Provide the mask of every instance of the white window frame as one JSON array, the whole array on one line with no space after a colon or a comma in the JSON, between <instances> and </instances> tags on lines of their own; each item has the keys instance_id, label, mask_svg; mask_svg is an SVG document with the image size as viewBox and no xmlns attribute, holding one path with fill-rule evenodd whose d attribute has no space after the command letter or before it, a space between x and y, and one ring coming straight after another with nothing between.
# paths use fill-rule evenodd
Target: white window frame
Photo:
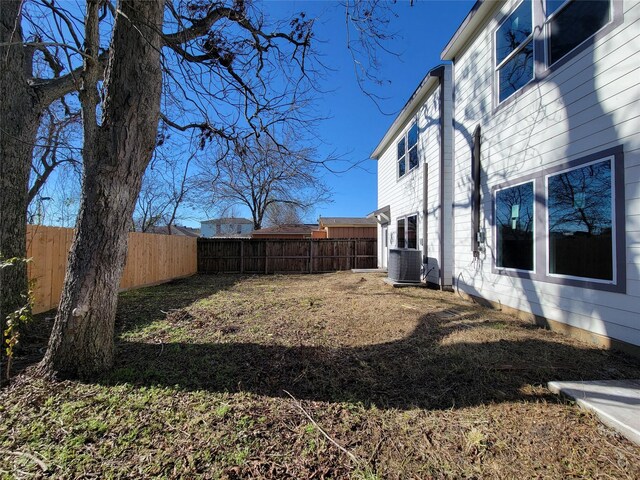
<instances>
[{"instance_id":1,"label":"white window frame","mask_svg":"<svg viewBox=\"0 0 640 480\"><path fill-rule=\"evenodd\" d=\"M414 119L402 134L396 140L394 144L395 146L395 160L396 176L397 180L403 179L411 172L418 169L420 165L419 144L420 132L417 119ZM417 138L415 148L417 153L418 159L417 165L410 169L409 158L409 143L408 138L409 132L415 125L417 129ZM400 175L399 170L400 159L397 157L398 143L404 139L405 145L405 152L404 157L405 171L404 175Z\"/></svg>"},{"instance_id":2,"label":"white window frame","mask_svg":"<svg viewBox=\"0 0 640 480\"><path fill-rule=\"evenodd\" d=\"M418 213L410 213L410 214L399 217L396 220L396 235L397 239L396 246L398 245L399 237L398 230L397 226L398 222L403 221L404 225L404 247L397 247L402 248L409 249L408 244L408 240L409 238L408 233L409 217L416 217L416 246L412 249L419 249L419 223L420 219Z\"/></svg>"},{"instance_id":3,"label":"white window frame","mask_svg":"<svg viewBox=\"0 0 640 480\"><path fill-rule=\"evenodd\" d=\"M546 175L544 180L545 192L545 229L546 267L546 275L555 278L563 278L581 281L585 281L610 285L615 285L617 277L617 236L616 213L616 200L615 191L616 187L615 180L615 156L611 155ZM609 160L611 168L611 224L612 234L612 280L607 280L563 274L551 273L550 268L551 257L549 227L549 178L571 171L583 168L595 164Z\"/></svg>"},{"instance_id":4,"label":"white window frame","mask_svg":"<svg viewBox=\"0 0 640 480\"><path fill-rule=\"evenodd\" d=\"M563 4L558 7L551 15L547 15L547 0L544 0L544 56L545 64L548 68L560 62L574 51L580 48L581 45L588 41L600 31L610 25L614 20L613 4L615 0L609 0L609 21L594 33L585 39L564 55L551 64L550 59L550 38L551 34L550 29L550 25L551 21L570 4L578 0L565 0Z\"/></svg>"},{"instance_id":5,"label":"white window frame","mask_svg":"<svg viewBox=\"0 0 640 480\"><path fill-rule=\"evenodd\" d=\"M536 220L536 203L535 199L536 191L536 178L527 180L518 183L510 184L494 190L493 194L494 208L494 217L496 220L494 223L493 241L496 249L496 257L494 260L494 266L497 271L502 272L519 272L532 274L536 274L537 260L537 250L536 245L537 241ZM499 192L520 186L528 183L532 183L533 195L532 210L533 219L532 242L533 257L532 261L533 269L531 270L499 266L497 262L498 235L497 216L498 205L497 196Z\"/></svg>"},{"instance_id":6,"label":"white window frame","mask_svg":"<svg viewBox=\"0 0 640 480\"><path fill-rule=\"evenodd\" d=\"M515 5L498 23L492 34L493 87L494 107L498 107L512 99L520 92L524 90L533 82L547 75L547 71L554 66L561 65L565 60L581 50L582 46L611 25L621 20L616 18L621 12L616 13L615 8L621 9L615 6L616 0L609 0L609 21L571 50L554 62L550 64L550 22L573 2L581 0L567 0L554 11L551 15L547 16L547 1L542 2L542 6L538 9L535 0L531 0L532 12L532 33L523 43L497 65L497 33L501 27L525 0L522 0ZM501 68L524 48L531 41L533 56L533 72L530 80L503 100L500 100L500 78L499 73ZM537 62L544 64L540 72L536 66ZM538 37L535 33L537 29L543 33ZM542 46L542 52L538 52L538 45Z\"/></svg>"},{"instance_id":7,"label":"white window frame","mask_svg":"<svg viewBox=\"0 0 640 480\"><path fill-rule=\"evenodd\" d=\"M494 96L496 99L496 104L499 105L508 100L532 82L536 78L535 69L535 62L536 54L534 33L536 25L534 1L530 1L532 10L531 14L532 22L531 34L515 49L511 52L498 64L497 61L497 36L498 32L502 26L520 6L525 0L520 0L498 24L493 33L493 46L494 80ZM504 66L524 49L530 42L531 45L533 58L532 75L528 82L502 100L500 100L500 69Z\"/></svg>"}]
</instances>

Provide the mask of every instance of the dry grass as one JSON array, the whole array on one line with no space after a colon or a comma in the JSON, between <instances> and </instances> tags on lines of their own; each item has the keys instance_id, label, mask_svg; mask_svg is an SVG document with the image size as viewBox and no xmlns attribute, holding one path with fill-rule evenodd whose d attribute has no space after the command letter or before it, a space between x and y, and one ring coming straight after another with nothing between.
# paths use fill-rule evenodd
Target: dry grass
<instances>
[{"instance_id":1,"label":"dry grass","mask_svg":"<svg viewBox=\"0 0 640 480\"><path fill-rule=\"evenodd\" d=\"M122 294L118 314L118 358L112 373L89 381L48 383L23 377L0 396L0 475L10 478L53 475L58 477L351 478L640 478L640 449L603 426L591 415L550 393L545 386L549 380L627 378L640 377L637 361L623 355L599 350L469 303L452 294L421 289L394 289L383 283L380 274L339 273L309 276L202 276L162 286ZM23 360L35 361L39 336L33 331ZM354 456L355 460L335 445L334 440Z\"/></svg>"}]
</instances>

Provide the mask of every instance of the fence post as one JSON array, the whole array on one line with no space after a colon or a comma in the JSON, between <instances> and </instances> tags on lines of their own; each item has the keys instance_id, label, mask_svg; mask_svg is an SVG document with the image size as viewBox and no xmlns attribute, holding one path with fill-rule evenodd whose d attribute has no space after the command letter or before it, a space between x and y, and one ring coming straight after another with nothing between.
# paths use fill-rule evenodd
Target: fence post
<instances>
[{"instance_id":1,"label":"fence post","mask_svg":"<svg viewBox=\"0 0 640 480\"><path fill-rule=\"evenodd\" d=\"M313 273L313 241L311 238L309 241L309 256L308 260L309 264L308 269L310 274Z\"/></svg>"},{"instance_id":2,"label":"fence post","mask_svg":"<svg viewBox=\"0 0 640 480\"><path fill-rule=\"evenodd\" d=\"M265 253L265 274L268 274L268 240L266 239L265 238L264 243L265 249L264 247Z\"/></svg>"},{"instance_id":3,"label":"fence post","mask_svg":"<svg viewBox=\"0 0 640 480\"><path fill-rule=\"evenodd\" d=\"M242 239L240 239L240 273L243 274L244 272L244 240Z\"/></svg>"},{"instance_id":4,"label":"fence post","mask_svg":"<svg viewBox=\"0 0 640 480\"><path fill-rule=\"evenodd\" d=\"M354 238L351 242L351 244L352 256L353 260L351 264L352 266L351 268L357 269L358 268L356 252L356 241Z\"/></svg>"}]
</instances>

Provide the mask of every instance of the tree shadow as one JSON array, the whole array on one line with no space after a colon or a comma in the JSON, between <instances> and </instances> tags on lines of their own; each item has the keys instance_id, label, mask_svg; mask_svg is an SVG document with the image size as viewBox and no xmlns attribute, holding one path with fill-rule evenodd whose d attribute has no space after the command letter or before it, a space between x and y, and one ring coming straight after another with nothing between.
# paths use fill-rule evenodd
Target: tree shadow
<instances>
[{"instance_id":1,"label":"tree shadow","mask_svg":"<svg viewBox=\"0 0 640 480\"><path fill-rule=\"evenodd\" d=\"M232 288L235 284L249 276L243 275L197 275L193 277L173 280L160 285L121 292L118 298L118 304L115 327L116 335L143 328L151 323L165 318L168 312L185 308L193 303L210 296L220 291ZM55 315L55 309L34 316L33 320L24 326L20 333L20 339L12 367L12 376L16 376L30 366L37 364L44 355L51 332Z\"/></svg>"},{"instance_id":2,"label":"tree shadow","mask_svg":"<svg viewBox=\"0 0 640 480\"><path fill-rule=\"evenodd\" d=\"M486 335L487 329L510 329L508 322L474 320L463 317L441 318L433 315L424 315L412 333L401 340L372 345L352 347L285 346L280 344L233 342L236 331L230 328L219 343L174 343L158 344L124 341L117 345L117 362L114 371L96 381L108 385L128 383L138 386L164 386L182 389L221 392L245 392L272 397L286 397L285 390L297 398L314 401L358 403L385 409L446 409L513 401L560 401L544 387L550 380L626 378L639 375L638 367L611 353L576 346L557 340L551 334L547 339L515 338L511 335ZM462 333L462 341L457 342L449 335Z\"/></svg>"}]
</instances>

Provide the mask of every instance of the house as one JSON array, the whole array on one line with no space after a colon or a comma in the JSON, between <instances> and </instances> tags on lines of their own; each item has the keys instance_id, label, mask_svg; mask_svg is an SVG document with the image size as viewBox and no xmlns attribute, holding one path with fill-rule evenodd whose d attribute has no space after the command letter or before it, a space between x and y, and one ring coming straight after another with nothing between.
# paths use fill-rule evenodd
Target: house
<instances>
[{"instance_id":1,"label":"house","mask_svg":"<svg viewBox=\"0 0 640 480\"><path fill-rule=\"evenodd\" d=\"M317 224L286 224L284 225L280 225L254 230L251 234L251 238L276 239L312 239L312 231L317 230L318 226Z\"/></svg>"},{"instance_id":2,"label":"house","mask_svg":"<svg viewBox=\"0 0 640 480\"><path fill-rule=\"evenodd\" d=\"M421 251L423 275L429 284L450 290L452 283L452 188L451 149L453 134L451 123L452 100L451 65L442 65L429 71L370 156L378 162L378 209L370 215L378 220L378 264L380 268L386 268L390 248L407 248Z\"/></svg>"},{"instance_id":3,"label":"house","mask_svg":"<svg viewBox=\"0 0 640 480\"><path fill-rule=\"evenodd\" d=\"M151 233L160 234L181 236L196 237L200 237L200 229L177 225L172 225L170 230L168 226L154 226L149 228L146 233Z\"/></svg>"},{"instance_id":4,"label":"house","mask_svg":"<svg viewBox=\"0 0 640 480\"><path fill-rule=\"evenodd\" d=\"M447 271L447 249L444 253L444 289L449 284L460 293L513 312L600 345L639 351L640 340L640 144L640 3L626 0L564 1L513 0L496 2L479 0L442 51L442 60L451 62L452 86L451 122L445 120L444 136L452 128L452 150L442 149L444 167L451 166L451 181L438 175L441 203L434 205L427 200L424 212L411 213L416 219L401 225L398 218L414 211L423 199L390 172L393 157L400 161L402 131L410 124L401 114L376 150L379 166L379 205L380 239L386 229L394 246L393 234L405 233L404 246L419 247L422 238L427 238L425 255L432 258L431 207L443 212L440 245L451 245L452 271ZM437 162L419 128L417 150L419 168ZM430 197L432 177L430 167L425 198ZM429 104L424 95L415 105ZM417 183L421 175L407 177ZM390 151L395 142L400 153Z\"/></svg>"},{"instance_id":5,"label":"house","mask_svg":"<svg viewBox=\"0 0 640 480\"><path fill-rule=\"evenodd\" d=\"M319 217L319 229L313 232L313 238L342 239L377 239L377 223L375 218L361 217Z\"/></svg>"},{"instance_id":6,"label":"house","mask_svg":"<svg viewBox=\"0 0 640 480\"><path fill-rule=\"evenodd\" d=\"M209 220L201 221L201 228L202 236L207 238L220 237L244 237L248 238L253 230L253 223L251 220L244 218L227 217L225 218L211 219Z\"/></svg>"}]
</instances>

